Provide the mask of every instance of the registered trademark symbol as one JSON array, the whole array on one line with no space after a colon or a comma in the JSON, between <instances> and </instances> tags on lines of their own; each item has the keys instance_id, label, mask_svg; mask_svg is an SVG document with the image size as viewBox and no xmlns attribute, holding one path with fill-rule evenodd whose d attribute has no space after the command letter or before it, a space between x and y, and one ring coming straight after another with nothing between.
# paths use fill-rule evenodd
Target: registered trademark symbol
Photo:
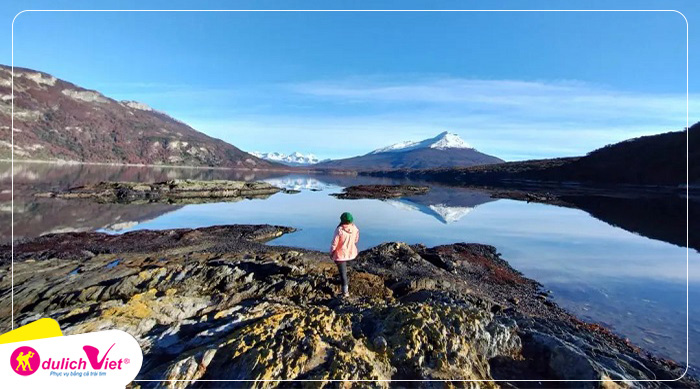
<instances>
[{"instance_id":1,"label":"registered trademark symbol","mask_svg":"<svg viewBox=\"0 0 700 389\"><path fill-rule=\"evenodd\" d=\"M125 358L123 361L123 363L128 364L130 363L130 359L129 358Z\"/></svg>"}]
</instances>

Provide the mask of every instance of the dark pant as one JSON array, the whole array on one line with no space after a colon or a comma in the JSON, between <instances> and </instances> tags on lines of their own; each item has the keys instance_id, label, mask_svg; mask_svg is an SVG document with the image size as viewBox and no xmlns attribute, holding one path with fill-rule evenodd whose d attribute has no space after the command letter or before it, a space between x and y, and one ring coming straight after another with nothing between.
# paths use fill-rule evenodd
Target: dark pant
<instances>
[{"instance_id":1,"label":"dark pant","mask_svg":"<svg viewBox=\"0 0 700 389\"><path fill-rule=\"evenodd\" d=\"M343 291L347 291L348 289L347 267L347 266L345 261L338 261L340 262L336 262L339 272L340 276L343 286Z\"/></svg>"}]
</instances>

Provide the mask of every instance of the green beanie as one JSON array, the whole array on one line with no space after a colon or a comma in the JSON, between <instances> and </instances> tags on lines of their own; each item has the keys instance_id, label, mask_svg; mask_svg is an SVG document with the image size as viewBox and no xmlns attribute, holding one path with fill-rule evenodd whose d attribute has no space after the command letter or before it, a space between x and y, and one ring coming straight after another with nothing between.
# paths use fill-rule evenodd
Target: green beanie
<instances>
[{"instance_id":1,"label":"green beanie","mask_svg":"<svg viewBox=\"0 0 700 389\"><path fill-rule=\"evenodd\" d=\"M345 224L352 223L354 219L351 213L347 212L344 212L340 217L341 223Z\"/></svg>"}]
</instances>

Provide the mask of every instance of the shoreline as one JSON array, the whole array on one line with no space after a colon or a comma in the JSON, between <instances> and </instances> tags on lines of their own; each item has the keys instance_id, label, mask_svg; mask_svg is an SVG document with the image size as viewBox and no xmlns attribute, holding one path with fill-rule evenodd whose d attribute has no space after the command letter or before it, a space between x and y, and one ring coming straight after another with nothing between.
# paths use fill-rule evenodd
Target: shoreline
<instances>
[{"instance_id":1,"label":"shoreline","mask_svg":"<svg viewBox=\"0 0 700 389\"><path fill-rule=\"evenodd\" d=\"M239 172L263 172L293 174L324 175L359 176L358 172L345 170L328 170L309 167L302 167L288 166L274 169L262 168L242 168L232 167L210 166L177 165L157 164L139 164L108 162L92 162L65 160L51 160L17 159L14 160L5 158L0 158L0 163L16 163L45 164L63 166L78 166L82 165L91 166L130 167L155 168L183 169L198 170L225 170Z\"/></svg>"},{"instance_id":2,"label":"shoreline","mask_svg":"<svg viewBox=\"0 0 700 389\"><path fill-rule=\"evenodd\" d=\"M15 296L18 324L46 315L57 319L67 334L104 328L122 328L136 336L144 349L144 367L139 379L199 379L220 377L254 379L266 376L283 379L321 377L308 362L310 357L319 358L331 376L350 378L396 379L413 376L436 379L579 379L582 371L601 380L644 379L671 379L681 366L653 356L602 327L581 321L551 301L538 283L513 269L491 246L459 243L431 248L395 242L385 243L362 252L351 266L351 298L346 301L337 298L336 269L323 252L263 244L269 240L295 230L289 227L262 225L229 225L193 229L145 230L116 235L100 233L68 233L48 235L15 244L15 283L22 286ZM300 339L285 344L283 336L297 337L280 323L287 322L319 336L307 350ZM2 253L2 293L7 293L8 244ZM272 349L273 356L249 366L248 354ZM283 362L299 369L285 372L276 367L283 363L274 350L288 350L292 355ZM401 330L415 325L416 320L425 324L410 331L445 335L416 338ZM184 345L174 347L159 337L166 332L181 339ZM194 363L204 367L192 377L182 369ZM698 381L684 377L679 387L695 387ZM248 336L253 342L252 349L234 340ZM463 349L448 351L450 341L461 345ZM193 329L184 324L193 320L199 323ZM216 357L240 353L241 358ZM344 339L337 345L325 339ZM320 351L332 349L332 356ZM460 358L448 358L452 351ZM49 276L41 269L52 269Z\"/></svg>"},{"instance_id":3,"label":"shoreline","mask_svg":"<svg viewBox=\"0 0 700 389\"><path fill-rule=\"evenodd\" d=\"M386 178L436 184L450 187L467 188L478 188L494 190L504 190L542 192L558 192L562 194L575 194L626 193L679 194L700 195L700 185L680 185L612 183L598 183L579 181L564 181L533 179L505 178L488 178L474 177L468 180L459 181L455 179L449 179L445 176L435 175L420 175L421 171L414 171L395 170L391 171L375 171L359 172L358 176L381 178Z\"/></svg>"},{"instance_id":4,"label":"shoreline","mask_svg":"<svg viewBox=\"0 0 700 389\"><path fill-rule=\"evenodd\" d=\"M9 163L22 163L43 164L62 165L67 166L84 165L126 167L168 168L172 168L212 170L254 171L286 172L295 173L299 171L292 167L287 168L275 169L240 168L232 167L195 166L191 165L178 165L156 164L141 164L123 163L101 162L91 162L67 160L33 160L0 158L0 162Z\"/></svg>"}]
</instances>

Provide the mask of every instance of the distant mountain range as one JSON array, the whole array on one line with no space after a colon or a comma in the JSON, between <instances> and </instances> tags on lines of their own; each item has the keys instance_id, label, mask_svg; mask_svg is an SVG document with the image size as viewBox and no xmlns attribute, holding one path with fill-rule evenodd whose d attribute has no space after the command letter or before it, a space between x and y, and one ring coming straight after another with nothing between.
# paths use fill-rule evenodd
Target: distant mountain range
<instances>
[{"instance_id":1,"label":"distant mountain range","mask_svg":"<svg viewBox=\"0 0 700 389\"><path fill-rule=\"evenodd\" d=\"M307 167L363 171L389 169L419 169L439 167L472 166L503 162L501 159L479 152L454 134L446 132L420 142L403 142L375 150L363 156L337 160L319 160L315 155L296 152L289 155L277 152L263 153L247 153L221 140L208 136L177 120L142 103L134 101L116 101L96 91L83 88L45 73L23 68L14 67L14 128L10 130L12 110L11 68L0 64L0 158L8 159L12 156L10 137L14 134L14 158L20 160L49 160L129 164L205 166L254 169L284 169L288 167Z\"/></svg>"},{"instance_id":2,"label":"distant mountain range","mask_svg":"<svg viewBox=\"0 0 700 389\"><path fill-rule=\"evenodd\" d=\"M479 152L454 133L444 132L434 137L420 141L409 141L399 143L375 150L365 155L351 158L327 161L315 165L315 167L329 169L339 169L364 171L390 169L423 169L428 168L484 165L504 162L502 159Z\"/></svg>"},{"instance_id":3,"label":"distant mountain range","mask_svg":"<svg viewBox=\"0 0 700 389\"><path fill-rule=\"evenodd\" d=\"M42 72L14 67L14 159L63 160L90 162L207 166L255 169L284 168L282 165L253 156L221 140L208 136L177 120L142 103L131 101L116 101L96 91L85 89ZM11 68L0 64L0 145L0 158L10 158L11 93Z\"/></svg>"},{"instance_id":4,"label":"distant mountain range","mask_svg":"<svg viewBox=\"0 0 700 389\"><path fill-rule=\"evenodd\" d=\"M512 185L516 182L548 181L553 182L572 182L609 185L618 184L677 186L688 182L694 186L700 186L700 122L685 130L641 137L628 140L600 148L580 157L561 158L502 163L484 166L434 168L410 170L377 169L369 174L379 176L428 180L466 185ZM686 162L688 166L688 176L686 181Z\"/></svg>"},{"instance_id":5,"label":"distant mountain range","mask_svg":"<svg viewBox=\"0 0 700 389\"><path fill-rule=\"evenodd\" d=\"M277 152L268 152L264 153L260 152L251 152L251 154L259 158L270 161L279 163L290 166L307 166L323 162L313 154L303 154L298 152L294 152L290 154L286 154Z\"/></svg>"}]
</instances>

